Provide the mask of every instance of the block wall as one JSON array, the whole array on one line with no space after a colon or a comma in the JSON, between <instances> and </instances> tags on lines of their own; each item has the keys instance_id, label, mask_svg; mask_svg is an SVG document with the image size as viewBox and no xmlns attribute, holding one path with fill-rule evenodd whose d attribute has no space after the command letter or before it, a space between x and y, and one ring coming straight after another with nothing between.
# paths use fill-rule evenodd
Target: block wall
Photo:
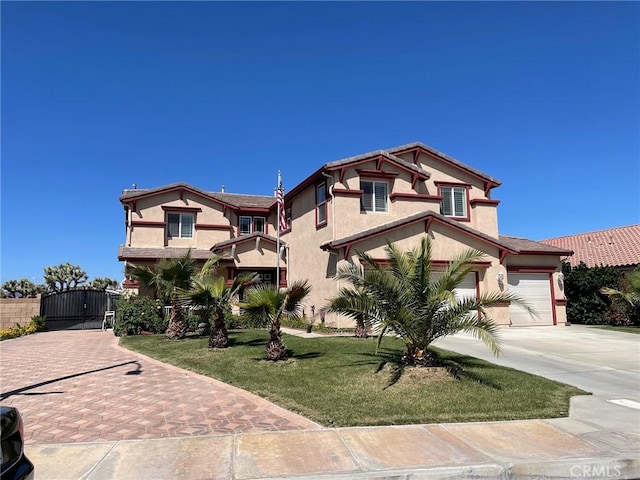
<instances>
[{"instance_id":1,"label":"block wall","mask_svg":"<svg viewBox=\"0 0 640 480\"><path fill-rule=\"evenodd\" d=\"M12 327L18 323L23 326L29 323L32 317L40 314L40 297L35 298L0 298L0 329L4 329Z\"/></svg>"}]
</instances>

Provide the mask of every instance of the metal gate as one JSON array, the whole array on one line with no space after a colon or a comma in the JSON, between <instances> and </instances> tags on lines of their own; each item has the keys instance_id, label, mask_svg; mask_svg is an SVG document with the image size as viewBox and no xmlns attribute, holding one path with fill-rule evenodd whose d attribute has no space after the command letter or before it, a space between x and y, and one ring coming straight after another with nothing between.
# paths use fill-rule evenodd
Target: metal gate
<instances>
[{"instance_id":1,"label":"metal gate","mask_svg":"<svg viewBox=\"0 0 640 480\"><path fill-rule=\"evenodd\" d=\"M42 295L40 307L40 315L46 318L45 325L48 330L95 329L101 329L105 311L115 311L119 298L119 293L97 290L83 289Z\"/></svg>"}]
</instances>

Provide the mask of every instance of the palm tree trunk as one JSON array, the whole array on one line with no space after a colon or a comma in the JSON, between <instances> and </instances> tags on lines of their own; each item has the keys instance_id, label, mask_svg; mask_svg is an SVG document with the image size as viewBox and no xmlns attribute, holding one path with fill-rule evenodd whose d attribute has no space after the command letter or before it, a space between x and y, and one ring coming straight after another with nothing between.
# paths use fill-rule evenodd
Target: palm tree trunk
<instances>
[{"instance_id":1,"label":"palm tree trunk","mask_svg":"<svg viewBox=\"0 0 640 480\"><path fill-rule=\"evenodd\" d=\"M228 334L225 322L224 311L218 311L215 315L213 327L212 327L209 339L209 348L226 348L228 345Z\"/></svg>"},{"instance_id":2,"label":"palm tree trunk","mask_svg":"<svg viewBox=\"0 0 640 480\"><path fill-rule=\"evenodd\" d=\"M279 322L273 322L270 331L270 338L267 344L266 349L266 360L277 361L286 359L286 347L282 338Z\"/></svg>"},{"instance_id":3,"label":"palm tree trunk","mask_svg":"<svg viewBox=\"0 0 640 480\"><path fill-rule=\"evenodd\" d=\"M426 347L422 348L417 347L413 345L407 345L405 354L402 358L403 362L407 365L411 366L424 367L428 367L435 366L437 362L435 357Z\"/></svg>"},{"instance_id":4,"label":"palm tree trunk","mask_svg":"<svg viewBox=\"0 0 640 480\"><path fill-rule=\"evenodd\" d=\"M368 330L363 320L361 319L357 319L356 322L356 326L354 334L356 338L368 338Z\"/></svg>"},{"instance_id":5,"label":"palm tree trunk","mask_svg":"<svg viewBox=\"0 0 640 480\"><path fill-rule=\"evenodd\" d=\"M172 313L165 335L172 340L179 340L185 338L187 329L183 311L181 305L178 303L176 295L172 295Z\"/></svg>"}]
</instances>

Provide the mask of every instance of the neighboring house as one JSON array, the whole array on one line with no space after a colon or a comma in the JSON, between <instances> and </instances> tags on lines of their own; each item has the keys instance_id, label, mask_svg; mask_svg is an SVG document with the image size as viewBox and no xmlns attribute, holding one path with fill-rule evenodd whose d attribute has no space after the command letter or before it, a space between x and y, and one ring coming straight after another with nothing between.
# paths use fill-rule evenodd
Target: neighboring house
<instances>
[{"instance_id":1,"label":"neighboring house","mask_svg":"<svg viewBox=\"0 0 640 480\"><path fill-rule=\"evenodd\" d=\"M572 257L562 259L568 262L574 267L583 262L587 267L604 266L610 266L622 270L631 270L640 264L640 224L632 225L560 237L540 241L546 245L575 251Z\"/></svg>"},{"instance_id":2,"label":"neighboring house","mask_svg":"<svg viewBox=\"0 0 640 480\"><path fill-rule=\"evenodd\" d=\"M384 259L384 245L390 240L404 249L417 246L424 234L432 237L434 264L443 266L458 253L471 247L486 253L456 293L461 295L510 290L526 298L537 309L538 317L532 317L518 306L506 304L493 308L491 314L500 325L562 325L566 324L565 299L562 289L561 259L571 254L571 250L498 234L497 201L491 197L492 190L501 184L498 180L421 143L413 143L390 149L377 151L325 164L284 195L287 229L281 233L282 251L279 257L281 286L298 279L309 279L313 290L307 300L307 312L315 311L317 316L340 285L333 278L338 266L345 262L359 262L357 252L364 251L376 258ZM180 255L190 248L194 257L203 262L215 253L226 255L220 267L230 282L239 272L259 272L265 281L276 282L276 198L205 191L181 182L152 189L125 190L119 200L125 207L126 241L119 249L119 261L150 264L161 258ZM352 324L348 318L326 315L326 323L339 326ZM124 287L138 288L128 276Z\"/></svg>"}]
</instances>

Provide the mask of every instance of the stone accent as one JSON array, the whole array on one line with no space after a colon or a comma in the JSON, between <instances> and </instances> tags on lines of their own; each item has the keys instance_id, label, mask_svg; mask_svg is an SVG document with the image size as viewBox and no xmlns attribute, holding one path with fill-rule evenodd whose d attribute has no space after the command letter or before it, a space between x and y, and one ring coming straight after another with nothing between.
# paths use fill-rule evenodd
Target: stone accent
<instances>
[{"instance_id":1,"label":"stone accent","mask_svg":"<svg viewBox=\"0 0 640 480\"><path fill-rule=\"evenodd\" d=\"M0 298L0 329L6 329L14 326L18 324L25 326L31 321L32 317L40 314L40 295L36 298Z\"/></svg>"}]
</instances>

